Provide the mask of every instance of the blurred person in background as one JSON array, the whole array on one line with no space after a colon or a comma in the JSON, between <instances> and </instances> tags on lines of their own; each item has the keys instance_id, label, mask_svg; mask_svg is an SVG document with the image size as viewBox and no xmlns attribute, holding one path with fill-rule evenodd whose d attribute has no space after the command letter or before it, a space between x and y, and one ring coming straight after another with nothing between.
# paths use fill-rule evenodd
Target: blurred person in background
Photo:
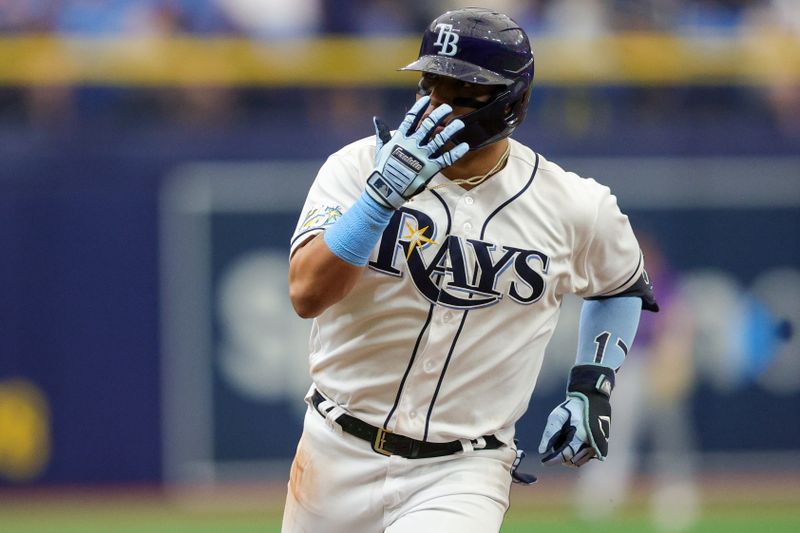
<instances>
[{"instance_id":1,"label":"blurred person in background","mask_svg":"<svg viewBox=\"0 0 800 533\"><path fill-rule=\"evenodd\" d=\"M172 29L163 16L164 3L160 0L66 0L49 4L46 25L40 25L62 40L61 47L68 47L67 54L77 57L82 61L90 62L96 58L100 60L109 52L86 38L119 39L133 37L162 37L171 33ZM118 104L125 101L125 89L115 88L83 88L67 83L52 83L38 84L24 88L24 100L30 122L46 130L56 132L74 127L79 113L85 110L95 111L103 121L115 115ZM42 49L41 64L33 67L45 71L55 80L59 80L69 72L70 65L53 65L45 45ZM134 52L145 56L156 52L151 48L139 46ZM63 67L65 72L52 71Z\"/></svg>"},{"instance_id":2,"label":"blurred person in background","mask_svg":"<svg viewBox=\"0 0 800 533\"><path fill-rule=\"evenodd\" d=\"M388 0L371 1L367 0L343 0L335 2L324 2L322 6L323 16L320 26L320 34L348 34L380 36L406 34L418 27L421 16L421 2L417 0L410 0L404 3Z\"/></svg>"},{"instance_id":3,"label":"blurred person in background","mask_svg":"<svg viewBox=\"0 0 800 533\"><path fill-rule=\"evenodd\" d=\"M61 2L54 0L0 0L0 33L14 35L41 35L53 30L59 11L63 6ZM46 86L22 87L16 91L21 103L19 107L26 121L32 124L47 126L60 123L71 117L74 110L71 90L64 85L50 84ZM46 57L41 57L40 64L27 65L28 69L45 71L51 67Z\"/></svg>"},{"instance_id":4,"label":"blurred person in background","mask_svg":"<svg viewBox=\"0 0 800 533\"><path fill-rule=\"evenodd\" d=\"M612 0L606 3L610 12L609 22L614 31L626 31L637 30L668 32L676 30L706 31L714 29L734 29L742 23L742 15L749 6L762 3L762 0Z\"/></svg>"},{"instance_id":5,"label":"blurred person in background","mask_svg":"<svg viewBox=\"0 0 800 533\"><path fill-rule=\"evenodd\" d=\"M39 33L49 30L52 26L52 19L59 6L59 2L55 0L0 0L0 32L9 34L20 33Z\"/></svg>"},{"instance_id":6,"label":"blurred person in background","mask_svg":"<svg viewBox=\"0 0 800 533\"><path fill-rule=\"evenodd\" d=\"M544 17L545 27L550 31L556 34L577 37L589 37L606 34L609 30L610 18L609 6L607 2L595 0L561 0L556 2L549 2L544 10Z\"/></svg>"},{"instance_id":7,"label":"blurred person in background","mask_svg":"<svg viewBox=\"0 0 800 533\"><path fill-rule=\"evenodd\" d=\"M657 282L654 287L661 309L658 314L646 313L641 318L635 344L619 372L620 380L614 396L614 433L609 442L609 456L602 468L592 467L580 472L576 503L579 516L588 522L611 519L631 496L638 473L643 469L652 475L653 488L650 498L651 517L655 526L664 531L682 531L691 527L696 519L699 505L697 489L695 485L693 460L695 451L690 404L691 395L695 387L694 338L695 327L690 305L681 298L678 276L653 237L636 232L648 265L648 271ZM640 452L644 438L650 446L647 465Z\"/></svg>"},{"instance_id":8,"label":"blurred person in background","mask_svg":"<svg viewBox=\"0 0 800 533\"><path fill-rule=\"evenodd\" d=\"M744 16L746 23L744 27L745 50L755 52L760 58L766 58L774 64L774 70L780 74L770 78L761 89L761 93L772 114L776 125L782 134L794 137L800 136L800 86L792 69L784 67L796 62L795 55L787 44L800 42L800 4L795 0L767 0L762 2L754 3L746 12Z\"/></svg>"},{"instance_id":9,"label":"blurred person in background","mask_svg":"<svg viewBox=\"0 0 800 533\"><path fill-rule=\"evenodd\" d=\"M240 30L231 15L226 9L227 5L224 0L161 0L162 5L161 9L162 17L169 20L169 24L174 33L183 34L200 37L230 36L238 34Z\"/></svg>"},{"instance_id":10,"label":"blurred person in background","mask_svg":"<svg viewBox=\"0 0 800 533\"><path fill-rule=\"evenodd\" d=\"M674 23L674 28L680 31L701 33L722 32L734 32L742 25L743 17L747 7L761 2L764 0L685 0L681 5Z\"/></svg>"},{"instance_id":11,"label":"blurred person in background","mask_svg":"<svg viewBox=\"0 0 800 533\"><path fill-rule=\"evenodd\" d=\"M170 35L200 39L230 38L240 35L250 27L244 26L240 22L248 20L247 16L239 13L235 2L224 0L160 0L160 17L162 25ZM235 87L220 85L202 85L189 84L173 89L167 89L162 92L162 102L168 114L179 124L196 130L215 129L223 129L240 118L241 104ZM260 20L264 16L252 18Z\"/></svg>"},{"instance_id":12,"label":"blurred person in background","mask_svg":"<svg viewBox=\"0 0 800 533\"><path fill-rule=\"evenodd\" d=\"M611 28L615 31L643 31L664 30L671 27L684 0L611 0L609 8L612 13L610 19Z\"/></svg>"},{"instance_id":13,"label":"blurred person in background","mask_svg":"<svg viewBox=\"0 0 800 533\"><path fill-rule=\"evenodd\" d=\"M55 16L53 29L57 32L69 35L94 36L123 36L157 34L161 32L160 16L162 5L162 0L142 0L138 1L124 0L65 0L61 5Z\"/></svg>"},{"instance_id":14,"label":"blurred person in background","mask_svg":"<svg viewBox=\"0 0 800 533\"><path fill-rule=\"evenodd\" d=\"M287 39L309 37L317 34L320 30L324 15L324 4L335 4L339 2L323 2L323 0L214 0L219 8L240 30L244 34L256 40L266 40Z\"/></svg>"}]
</instances>

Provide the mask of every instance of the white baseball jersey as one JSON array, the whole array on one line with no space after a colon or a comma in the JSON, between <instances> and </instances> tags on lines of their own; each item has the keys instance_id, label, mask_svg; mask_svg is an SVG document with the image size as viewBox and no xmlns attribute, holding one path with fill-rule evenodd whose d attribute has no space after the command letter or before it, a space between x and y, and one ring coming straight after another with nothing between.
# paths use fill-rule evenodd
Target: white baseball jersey
<instances>
[{"instance_id":1,"label":"white baseball jersey","mask_svg":"<svg viewBox=\"0 0 800 533\"><path fill-rule=\"evenodd\" d=\"M468 192L438 173L426 189L396 212L372 253L368 268L349 294L314 320L310 341L310 368L312 379L321 392L363 421L415 439L442 442L493 434L508 444L513 439L515 423L526 410L547 346L556 324L563 295L573 293L583 297L614 295L634 284L644 270L641 252L628 221L606 186L566 171L510 138L511 149L506 168ZM348 145L327 159L312 186L292 241L292 250L336 221L361 195L374 165L375 141L370 137Z\"/></svg>"}]
</instances>

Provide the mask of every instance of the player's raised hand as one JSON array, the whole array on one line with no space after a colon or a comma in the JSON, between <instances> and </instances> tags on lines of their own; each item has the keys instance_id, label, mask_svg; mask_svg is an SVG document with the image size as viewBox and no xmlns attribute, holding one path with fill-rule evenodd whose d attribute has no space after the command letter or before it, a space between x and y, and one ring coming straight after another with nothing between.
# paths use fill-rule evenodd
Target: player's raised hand
<instances>
[{"instance_id":1,"label":"player's raised hand","mask_svg":"<svg viewBox=\"0 0 800 533\"><path fill-rule=\"evenodd\" d=\"M614 373L612 369L597 365L576 365L571 371L566 400L552 411L548 418L539 447L542 462L547 465L560 464L576 467L581 466L593 458L604 460L608 452L608 440L610 433L610 419L611 415L610 394L614 384Z\"/></svg>"},{"instance_id":2,"label":"player's raised hand","mask_svg":"<svg viewBox=\"0 0 800 533\"><path fill-rule=\"evenodd\" d=\"M426 96L419 99L408 112L393 136L385 123L377 117L373 119L376 132L376 146L375 167L367 182L367 193L378 202L388 208L397 209L413 196L421 192L434 175L442 169L453 164L469 150L468 143L461 143L450 150L438 156L434 157L453 136L464 127L463 122L457 119L452 121L438 133L431 135L453 110L448 104L440 105L420 123L421 118L429 102L430 98Z\"/></svg>"}]
</instances>

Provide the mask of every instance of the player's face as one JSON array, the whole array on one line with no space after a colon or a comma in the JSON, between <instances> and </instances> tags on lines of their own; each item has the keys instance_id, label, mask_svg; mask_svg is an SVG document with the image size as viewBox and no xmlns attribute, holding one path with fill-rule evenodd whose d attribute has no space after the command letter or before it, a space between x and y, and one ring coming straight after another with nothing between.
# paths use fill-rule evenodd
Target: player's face
<instances>
[{"instance_id":1,"label":"player's face","mask_svg":"<svg viewBox=\"0 0 800 533\"><path fill-rule=\"evenodd\" d=\"M453 111L445 120L443 125L436 129L440 130L452 120L467 113L471 112L487 104L500 88L499 86L477 85L452 78L425 73L420 81L417 99L427 94L431 98L430 103L424 114L423 119L439 106L446 103L452 107Z\"/></svg>"}]
</instances>

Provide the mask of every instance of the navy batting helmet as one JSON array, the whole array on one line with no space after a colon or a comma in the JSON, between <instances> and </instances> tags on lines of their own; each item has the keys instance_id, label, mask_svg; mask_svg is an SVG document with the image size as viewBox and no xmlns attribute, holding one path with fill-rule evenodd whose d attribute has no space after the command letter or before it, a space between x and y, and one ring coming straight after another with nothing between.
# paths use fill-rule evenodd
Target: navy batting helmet
<instances>
[{"instance_id":1,"label":"navy batting helmet","mask_svg":"<svg viewBox=\"0 0 800 533\"><path fill-rule=\"evenodd\" d=\"M417 60L400 69L450 77L474 84L502 86L487 104L460 117L466 127L452 138L454 143L467 142L472 150L477 149L509 136L524 119L530 95L534 69L534 60L527 34L507 15L484 8L465 8L447 12L434 20L425 31ZM425 92L425 87L421 83L420 88Z\"/></svg>"}]
</instances>

